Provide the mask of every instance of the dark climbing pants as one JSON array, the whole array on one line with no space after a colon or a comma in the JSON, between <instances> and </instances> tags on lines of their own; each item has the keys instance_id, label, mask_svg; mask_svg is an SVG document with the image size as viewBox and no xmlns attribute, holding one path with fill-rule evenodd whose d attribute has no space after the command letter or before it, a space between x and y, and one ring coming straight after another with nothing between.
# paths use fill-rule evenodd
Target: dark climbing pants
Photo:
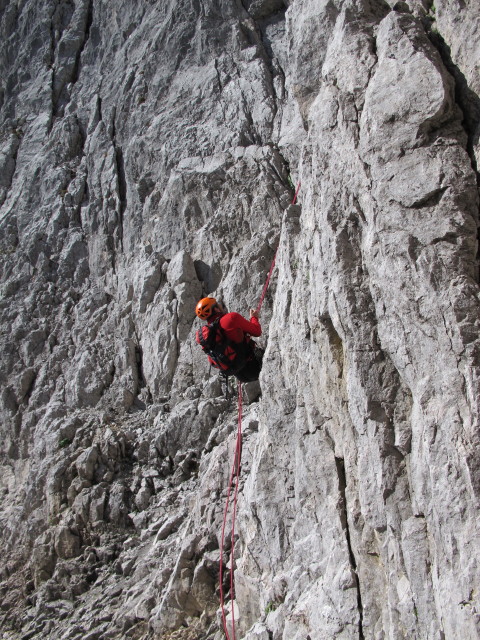
<instances>
[{"instance_id":1,"label":"dark climbing pants","mask_svg":"<svg viewBox=\"0 0 480 640\"><path fill-rule=\"evenodd\" d=\"M241 382L250 382L258 380L261 369L262 368L263 350L255 347L251 360L247 361L246 365L233 375Z\"/></svg>"}]
</instances>

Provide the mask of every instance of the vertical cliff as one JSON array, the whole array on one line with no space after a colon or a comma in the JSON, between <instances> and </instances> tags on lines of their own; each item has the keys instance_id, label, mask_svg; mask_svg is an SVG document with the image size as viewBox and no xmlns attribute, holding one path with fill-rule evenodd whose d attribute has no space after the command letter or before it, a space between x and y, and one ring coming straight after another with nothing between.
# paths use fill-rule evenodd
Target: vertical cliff
<instances>
[{"instance_id":1,"label":"vertical cliff","mask_svg":"<svg viewBox=\"0 0 480 640\"><path fill-rule=\"evenodd\" d=\"M276 269L262 309L264 363L259 385L246 385L235 569L237 637L247 640L310 640L403 638L425 640L480 638L480 545L478 179L480 116L480 14L476 0L175 0L137 2L94 0L0 0L0 65L1 499L0 623L4 639L222 639L218 605L219 540L236 427L236 408L194 341L196 300L212 293L241 314L257 302L277 246ZM302 180L298 206L291 206L294 184Z\"/></svg>"}]
</instances>

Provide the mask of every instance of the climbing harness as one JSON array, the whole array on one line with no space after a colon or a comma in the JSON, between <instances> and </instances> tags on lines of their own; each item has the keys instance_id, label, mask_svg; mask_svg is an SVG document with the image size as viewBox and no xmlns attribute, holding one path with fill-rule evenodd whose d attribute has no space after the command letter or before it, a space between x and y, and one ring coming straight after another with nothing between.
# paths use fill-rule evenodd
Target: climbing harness
<instances>
[{"instance_id":1,"label":"climbing harness","mask_svg":"<svg viewBox=\"0 0 480 640\"><path fill-rule=\"evenodd\" d=\"M234 584L234 563L235 529L241 460L242 440L242 417L243 409L242 384L238 380L238 412L237 435L234 455L228 488L221 533L219 579L221 614L224 631L227 640L236 640L234 606L235 597ZM233 507L231 524L230 569L230 591L231 613L231 623L232 627L230 636L227 624L227 615L225 612L225 602L223 582L224 576L223 567L224 559L225 532L234 479L235 477L235 483L233 499ZM275 264L278 248L277 246L272 262L256 311L259 314L268 288ZM301 183L299 182L291 204L294 205L296 202Z\"/></svg>"}]
</instances>

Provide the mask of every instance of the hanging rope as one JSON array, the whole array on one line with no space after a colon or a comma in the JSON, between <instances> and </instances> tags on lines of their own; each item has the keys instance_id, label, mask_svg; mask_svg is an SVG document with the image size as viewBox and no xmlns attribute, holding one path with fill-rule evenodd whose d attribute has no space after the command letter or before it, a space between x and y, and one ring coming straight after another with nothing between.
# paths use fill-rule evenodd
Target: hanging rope
<instances>
[{"instance_id":1,"label":"hanging rope","mask_svg":"<svg viewBox=\"0 0 480 640\"><path fill-rule=\"evenodd\" d=\"M294 197L291 204L294 205L296 202L299 191L300 190L301 182L299 181L295 192Z\"/></svg>"},{"instance_id":2,"label":"hanging rope","mask_svg":"<svg viewBox=\"0 0 480 640\"><path fill-rule=\"evenodd\" d=\"M278 248L277 246L273 259L262 293L258 304L256 310L259 314L268 288L275 264ZM291 204L294 205L296 202L298 194L301 185L300 181L298 184Z\"/></svg>"},{"instance_id":3,"label":"hanging rope","mask_svg":"<svg viewBox=\"0 0 480 640\"><path fill-rule=\"evenodd\" d=\"M220 567L219 572L220 600L222 621L225 634L227 640L236 640L235 629L234 601L235 599L234 566L235 528L239 485L242 443L242 418L243 410L242 385L238 381L238 415L237 434L234 457L229 482L222 526L220 550ZM225 610L225 602L223 584L224 573L223 575L225 532L234 479L235 477L235 487L234 491L231 533L230 566L230 593L232 628L232 635L229 634ZM268 288L275 264L277 248L256 310L259 314ZM296 202L301 183L299 182L292 201L293 206Z\"/></svg>"},{"instance_id":4,"label":"hanging rope","mask_svg":"<svg viewBox=\"0 0 480 640\"><path fill-rule=\"evenodd\" d=\"M220 572L219 576L220 588L220 599L222 620L225 633L227 640L231 639L228 629L224 604L223 575L223 561L226 523L230 504L230 499L235 476L235 486L233 504L231 535L230 566L230 593L231 607L232 629L232 640L235 640L234 591L234 551L235 523L237 506L239 483L242 439L242 415L243 411L242 390L242 386L240 382L238 384L238 413L237 436L234 457L227 494L227 498L224 511L221 539L220 552Z\"/></svg>"},{"instance_id":5,"label":"hanging rope","mask_svg":"<svg viewBox=\"0 0 480 640\"><path fill-rule=\"evenodd\" d=\"M278 246L275 252L273 260L266 280L259 302L255 311L259 314L268 288L275 264L276 256L278 250Z\"/></svg>"}]
</instances>

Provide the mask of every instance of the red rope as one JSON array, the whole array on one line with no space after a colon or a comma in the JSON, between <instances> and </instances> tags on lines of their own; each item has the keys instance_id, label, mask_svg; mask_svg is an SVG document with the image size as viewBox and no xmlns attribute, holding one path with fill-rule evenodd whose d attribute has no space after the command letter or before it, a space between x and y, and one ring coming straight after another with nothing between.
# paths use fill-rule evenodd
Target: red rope
<instances>
[{"instance_id":1,"label":"red rope","mask_svg":"<svg viewBox=\"0 0 480 640\"><path fill-rule=\"evenodd\" d=\"M231 544L230 564L231 564L230 586L232 614L232 620L233 640L235 640L235 628L234 605L235 594L234 583L234 557L235 535L235 524L236 520L237 504L239 485L240 469L242 442L242 416L243 412L242 393L242 387L240 382L238 385L238 426L237 431L236 458L236 479L232 519Z\"/></svg>"},{"instance_id":2,"label":"red rope","mask_svg":"<svg viewBox=\"0 0 480 640\"><path fill-rule=\"evenodd\" d=\"M222 620L225 633L227 640L231 638L228 630L224 602L223 579L223 559L224 553L225 531L234 477L235 477L235 484L232 519L231 534L230 569L230 591L232 622L232 640L236 639L235 632L234 601L235 596L234 591L234 548L235 526L239 485L240 468L242 441L242 416L243 412L242 391L241 383L239 381L238 386L238 416L237 435L234 458L231 471L223 520L220 550L220 572L219 576L220 588L220 599Z\"/></svg>"},{"instance_id":3,"label":"red rope","mask_svg":"<svg viewBox=\"0 0 480 640\"><path fill-rule=\"evenodd\" d=\"M299 190L300 190L301 182L299 181L296 189L294 197L291 204L294 205L296 202Z\"/></svg>"},{"instance_id":4,"label":"red rope","mask_svg":"<svg viewBox=\"0 0 480 640\"><path fill-rule=\"evenodd\" d=\"M258 304L256 310L259 314L268 288L273 271L275 264L278 247L275 252L271 266ZM301 182L299 181L291 204L294 205L296 202L299 191L300 190Z\"/></svg>"},{"instance_id":5,"label":"red rope","mask_svg":"<svg viewBox=\"0 0 480 640\"><path fill-rule=\"evenodd\" d=\"M275 252L274 256L268 275L258 304L256 310L257 313L260 313L261 308L268 288L273 271L275 264L278 248L277 246L277 250Z\"/></svg>"}]
</instances>

